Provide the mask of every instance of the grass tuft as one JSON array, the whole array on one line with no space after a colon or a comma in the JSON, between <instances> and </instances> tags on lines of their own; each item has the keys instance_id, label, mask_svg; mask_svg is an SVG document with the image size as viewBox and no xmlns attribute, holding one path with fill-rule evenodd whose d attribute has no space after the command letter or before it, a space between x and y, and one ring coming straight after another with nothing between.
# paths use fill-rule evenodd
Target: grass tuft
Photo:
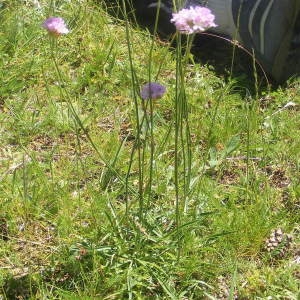
<instances>
[{"instance_id":1,"label":"grass tuft","mask_svg":"<svg viewBox=\"0 0 300 300\"><path fill-rule=\"evenodd\" d=\"M0 299L232 299L236 296L242 299L297 299L299 295L299 193L299 116L300 82L298 78L290 79L285 86L275 88L258 85L251 89L250 78L243 73L221 76L218 69L232 68L230 64L216 64L193 63L193 51L183 43L175 49L143 30L108 14L102 1L81 0L71 1L11 1L0 2L0 124ZM52 41L40 24L51 15L64 17L71 33ZM166 94L160 100L141 101L140 86L155 80L167 88ZM279 228L291 236L291 244L279 243L275 252L268 251L265 245L273 231Z\"/></svg>"}]
</instances>

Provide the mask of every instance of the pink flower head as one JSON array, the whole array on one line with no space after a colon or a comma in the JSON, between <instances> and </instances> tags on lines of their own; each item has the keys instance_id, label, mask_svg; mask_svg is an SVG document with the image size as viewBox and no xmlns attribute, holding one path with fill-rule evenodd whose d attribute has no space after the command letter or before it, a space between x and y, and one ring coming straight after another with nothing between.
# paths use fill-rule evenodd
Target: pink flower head
<instances>
[{"instance_id":1,"label":"pink flower head","mask_svg":"<svg viewBox=\"0 0 300 300\"><path fill-rule=\"evenodd\" d=\"M177 13L173 13L172 16L171 22L175 24L177 30L183 33L190 34L204 31L212 27L218 26L214 23L215 17L212 13L211 10L205 7L195 6L197 7L191 7L187 9L182 9Z\"/></svg>"},{"instance_id":2,"label":"pink flower head","mask_svg":"<svg viewBox=\"0 0 300 300\"><path fill-rule=\"evenodd\" d=\"M152 99L153 100L162 98L166 91L166 88L160 84L159 83L151 82L144 85L143 86L140 94L142 99L144 100L148 100Z\"/></svg>"},{"instance_id":3,"label":"pink flower head","mask_svg":"<svg viewBox=\"0 0 300 300\"><path fill-rule=\"evenodd\" d=\"M69 30L66 25L64 20L62 18L58 17L48 17L50 18L46 19L42 26L49 32L49 34L56 36L60 36L60 35L69 33Z\"/></svg>"}]
</instances>

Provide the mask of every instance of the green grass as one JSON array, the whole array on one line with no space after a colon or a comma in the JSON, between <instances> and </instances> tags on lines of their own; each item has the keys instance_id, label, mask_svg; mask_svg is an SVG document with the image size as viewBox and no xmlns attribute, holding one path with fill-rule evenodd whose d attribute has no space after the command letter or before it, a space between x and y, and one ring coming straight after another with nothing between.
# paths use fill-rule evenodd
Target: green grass
<instances>
[{"instance_id":1,"label":"green grass","mask_svg":"<svg viewBox=\"0 0 300 300\"><path fill-rule=\"evenodd\" d=\"M0 2L0 146L0 298L13 299L221 299L221 275L230 299L236 293L242 299L299 299L299 195L299 115L300 81L296 78L279 88L260 88L258 98L254 90L248 89L249 77L234 77L230 80L216 75L211 65L194 64L185 65L185 99L188 103L188 120L182 120L182 137L176 147L176 115L174 111L176 95L176 52L145 31L130 27L127 36L125 22L113 20L96 1L40 1L42 10L35 9L31 1L8 0ZM72 33L58 39L55 54L58 69L54 66L49 38L40 25L49 15L59 15L67 21ZM138 95L138 87L149 80L149 62L151 61L151 77L168 87L166 95L145 109ZM293 236L293 243L288 247L282 244L270 254L264 249L266 240L276 227ZM132 67L128 57L128 37L132 52ZM280 110L289 101L295 102L296 106ZM192 154L190 171L188 167L188 149ZM281 247L285 251L282 257L275 253Z\"/></svg>"}]
</instances>

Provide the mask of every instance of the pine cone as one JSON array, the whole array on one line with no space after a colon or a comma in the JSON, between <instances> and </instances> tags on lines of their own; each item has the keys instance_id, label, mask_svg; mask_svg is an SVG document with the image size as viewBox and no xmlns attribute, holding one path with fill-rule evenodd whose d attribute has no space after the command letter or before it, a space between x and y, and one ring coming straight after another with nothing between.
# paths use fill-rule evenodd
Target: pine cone
<instances>
[{"instance_id":1,"label":"pine cone","mask_svg":"<svg viewBox=\"0 0 300 300\"><path fill-rule=\"evenodd\" d=\"M292 235L288 234L285 234L281 228L279 228L272 231L269 237L265 242L265 250L270 253L274 256L281 257L285 256L289 249L290 249L292 241L293 240Z\"/></svg>"},{"instance_id":2,"label":"pine cone","mask_svg":"<svg viewBox=\"0 0 300 300\"><path fill-rule=\"evenodd\" d=\"M216 299L221 300L225 300L229 299L230 293L230 288L227 283L228 280L224 277L222 276L220 276L217 278L218 282L218 294L216 295ZM233 297L233 299L238 299L237 294L237 293L235 290Z\"/></svg>"}]
</instances>

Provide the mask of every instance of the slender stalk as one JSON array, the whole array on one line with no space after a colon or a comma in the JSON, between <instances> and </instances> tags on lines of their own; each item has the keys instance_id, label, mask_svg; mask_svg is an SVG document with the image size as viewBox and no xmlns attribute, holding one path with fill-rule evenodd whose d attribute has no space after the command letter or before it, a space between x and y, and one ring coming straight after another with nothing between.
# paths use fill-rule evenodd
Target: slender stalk
<instances>
[{"instance_id":1,"label":"slender stalk","mask_svg":"<svg viewBox=\"0 0 300 300\"><path fill-rule=\"evenodd\" d=\"M148 208L150 203L152 199L152 195L153 175L154 151L155 151L154 133L154 129L153 108L153 102L154 101L150 100L149 109L150 107L150 123L146 124L149 125L150 129L150 148L149 169L149 179L147 184L148 202L146 207ZM151 45L149 53L148 75L148 82L150 83L152 80L152 58L155 40L155 36L152 37ZM159 0L157 9L156 13L154 29L154 35L156 34L157 30L158 23L160 10L161 2L161 0Z\"/></svg>"},{"instance_id":2,"label":"slender stalk","mask_svg":"<svg viewBox=\"0 0 300 300\"><path fill-rule=\"evenodd\" d=\"M249 198L249 182L250 178L249 176L250 164L249 166L250 160L250 131L251 127L250 122L250 112L249 103L246 103L247 117L247 129L246 154L246 193L247 201Z\"/></svg>"},{"instance_id":3,"label":"slender stalk","mask_svg":"<svg viewBox=\"0 0 300 300\"><path fill-rule=\"evenodd\" d=\"M132 51L131 47L130 38L129 26L128 21L125 1L122 0L123 11L125 15L125 25L128 55L130 67L132 87L134 104L135 108L136 128L136 144L138 156L138 170L139 182L138 184L139 188L138 193L139 197L139 216L142 221L143 217L143 211L144 201L143 197L144 189L144 179L142 159L141 140L141 127L139 115L139 108L137 95L136 90L136 77L134 68L133 63Z\"/></svg>"},{"instance_id":4,"label":"slender stalk","mask_svg":"<svg viewBox=\"0 0 300 300\"><path fill-rule=\"evenodd\" d=\"M180 168L179 170L180 163L179 150L180 128L180 99L182 96L181 90L182 86L181 87L182 82L181 78L182 58L182 53L181 36L179 33L177 37L176 60L176 81L175 85L176 85L174 109L175 111L175 146L174 144L175 150L174 174L175 188L175 201L176 225L178 242L177 257L178 261L180 259L181 251L180 226L181 222L180 209L180 185L179 178Z\"/></svg>"},{"instance_id":5,"label":"slender stalk","mask_svg":"<svg viewBox=\"0 0 300 300\"><path fill-rule=\"evenodd\" d=\"M182 91L184 96L182 100L182 115L183 113L182 119L184 126L184 133L182 133L183 149L186 148L183 154L184 162L184 212L186 212L188 208L188 198L190 186L191 178L192 151L191 150L191 139L189 123L189 109L187 99L185 92L184 85ZM186 74L187 70L187 66L190 60L191 50L195 34L193 34L188 36L186 50L184 60L184 68L182 74L182 82L185 82Z\"/></svg>"}]
</instances>

